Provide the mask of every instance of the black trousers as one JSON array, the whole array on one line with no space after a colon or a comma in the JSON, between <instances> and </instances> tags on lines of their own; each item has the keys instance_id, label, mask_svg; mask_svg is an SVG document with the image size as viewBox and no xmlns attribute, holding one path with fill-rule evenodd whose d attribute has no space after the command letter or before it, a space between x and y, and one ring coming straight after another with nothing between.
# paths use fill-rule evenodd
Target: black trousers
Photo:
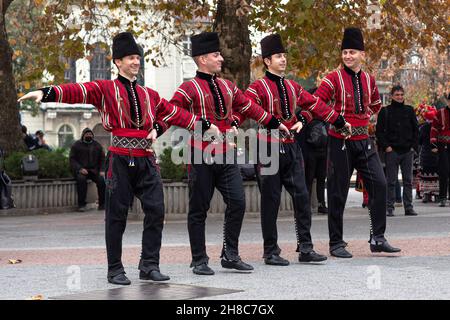
<instances>
[{"instance_id":1,"label":"black trousers","mask_svg":"<svg viewBox=\"0 0 450 320\"><path fill-rule=\"evenodd\" d=\"M293 202L295 227L297 242L297 252L302 252L306 253L311 251L313 247L310 231L311 225L311 211L308 192L305 181L304 163L301 148L298 143L292 143L288 144L280 144L279 164L279 168L275 174L269 175L261 175L261 165L257 164L257 178L258 184L261 194L261 222L264 245L264 258L274 255L279 255L281 251L278 245L277 219L279 210L282 188L284 186L287 192L291 195Z\"/></svg>"},{"instance_id":2,"label":"black trousers","mask_svg":"<svg viewBox=\"0 0 450 320\"><path fill-rule=\"evenodd\" d=\"M89 171L88 175L83 175L79 172L76 176L77 185L78 205L80 207L86 206L87 184L87 180L90 179L95 183L96 183L98 195L99 206L103 206L105 201L105 180L101 175L90 172Z\"/></svg>"},{"instance_id":3,"label":"black trousers","mask_svg":"<svg viewBox=\"0 0 450 320\"><path fill-rule=\"evenodd\" d=\"M371 139L355 141L348 141L330 136L328 146L327 190L328 204L328 221L330 241L330 251L347 245L343 240L343 215L350 185L350 179L355 168L361 174L364 184L367 189L369 196L370 236L370 240L383 242L387 240L384 237L386 226L387 184L380 160Z\"/></svg>"},{"instance_id":4,"label":"black trousers","mask_svg":"<svg viewBox=\"0 0 450 320\"><path fill-rule=\"evenodd\" d=\"M438 146L439 150L439 196L440 200L445 200L448 194L450 174L450 144L442 144Z\"/></svg>"},{"instance_id":5,"label":"black trousers","mask_svg":"<svg viewBox=\"0 0 450 320\"><path fill-rule=\"evenodd\" d=\"M128 211L135 195L140 201L145 215L142 239L142 249L139 269L147 273L153 270L159 270L160 249L164 219L164 203L163 188L159 172L154 156L134 158L135 166L129 167L129 156L125 156L109 153L106 162L106 200L105 231L108 266L108 276L112 276L125 272L121 259L122 253L122 239L126 226Z\"/></svg>"},{"instance_id":6,"label":"black trousers","mask_svg":"<svg viewBox=\"0 0 450 320\"><path fill-rule=\"evenodd\" d=\"M205 229L207 214L215 188L220 192L226 205L223 229L223 245L221 257L231 260L239 260L238 241L241 229L245 211L245 197L242 179L237 164L219 164L215 163L209 164L204 162L196 164L193 162L189 166L188 178L189 182L189 195L188 230L190 242L192 258L191 267L210 261L206 251Z\"/></svg>"},{"instance_id":7,"label":"black trousers","mask_svg":"<svg viewBox=\"0 0 450 320\"><path fill-rule=\"evenodd\" d=\"M403 202L405 211L411 210L413 207L412 193L413 185L412 187L413 173L413 162L414 152L410 151L400 154L395 151L386 153L386 177L388 185L387 208L393 210L396 201L397 193L397 183L399 186L398 175L398 169L401 169L403 185Z\"/></svg>"},{"instance_id":8,"label":"black trousers","mask_svg":"<svg viewBox=\"0 0 450 320\"><path fill-rule=\"evenodd\" d=\"M305 162L305 177L307 189L309 194L312 195L312 187L314 179L316 179L316 189L317 199L319 203L325 204L325 185L327 162L327 157L326 152L317 152L310 148L308 151L303 153Z\"/></svg>"}]
</instances>

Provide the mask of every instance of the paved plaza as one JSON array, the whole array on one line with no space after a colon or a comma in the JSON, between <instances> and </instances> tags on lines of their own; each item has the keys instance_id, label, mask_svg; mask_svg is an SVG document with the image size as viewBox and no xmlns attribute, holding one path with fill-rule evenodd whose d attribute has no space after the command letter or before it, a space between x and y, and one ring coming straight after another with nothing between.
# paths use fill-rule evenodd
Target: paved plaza
<instances>
[{"instance_id":1,"label":"paved plaza","mask_svg":"<svg viewBox=\"0 0 450 320\"><path fill-rule=\"evenodd\" d=\"M0 277L2 285L0 299L29 299L40 294L45 299L138 299L144 297L155 299L216 299L225 300L272 299L298 299L302 300L317 299L450 299L450 207L441 208L434 204L423 204L418 200L414 201L418 216L404 216L402 207L396 208L396 216L388 219L386 235L391 244L402 248L401 254L371 254L367 243L369 226L367 209L363 209L360 204L362 195L351 190L344 220L344 238L349 244L349 249L354 255L354 259L337 259L329 256L327 219L321 215L313 215L312 234L316 251L327 254L329 258L326 263L313 265L300 264L297 259L293 219L291 215L280 216L278 225L279 239L282 255L290 260L291 264L286 267L266 266L262 259L262 245L260 221L256 213L248 214L244 222L240 242L240 254L243 260L252 264L256 269L250 273L235 272L221 268L219 259L222 243L222 216L215 215L207 218L207 248L210 259L210 265L217 273L213 276L200 276L193 274L190 268L190 250L185 216L170 217L165 224L161 254L161 272L170 275L171 280L164 284L151 284L139 280L137 267L140 256L142 222L134 217L129 219L124 238L123 261L132 285L125 290L106 282L106 252L104 244L104 213L94 210L82 213L71 212L59 214L12 217L0 216ZM21 264L9 264L8 259L22 260ZM160 291L157 295L154 291L155 286ZM153 291L145 296L151 287Z\"/></svg>"}]
</instances>

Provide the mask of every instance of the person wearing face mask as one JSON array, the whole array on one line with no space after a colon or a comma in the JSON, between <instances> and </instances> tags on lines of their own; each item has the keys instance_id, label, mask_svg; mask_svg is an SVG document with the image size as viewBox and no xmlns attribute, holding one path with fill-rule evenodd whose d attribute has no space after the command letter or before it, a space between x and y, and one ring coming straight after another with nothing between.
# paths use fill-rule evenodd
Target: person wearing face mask
<instances>
[{"instance_id":1,"label":"person wearing face mask","mask_svg":"<svg viewBox=\"0 0 450 320\"><path fill-rule=\"evenodd\" d=\"M98 210L104 210L105 196L105 185L103 167L105 156L104 149L98 142L94 140L94 135L91 129L85 128L82 132L81 139L75 142L72 146L70 152L70 165L77 183L78 203L78 211L85 212L86 208L87 180L90 179L96 183L98 192Z\"/></svg>"}]
</instances>

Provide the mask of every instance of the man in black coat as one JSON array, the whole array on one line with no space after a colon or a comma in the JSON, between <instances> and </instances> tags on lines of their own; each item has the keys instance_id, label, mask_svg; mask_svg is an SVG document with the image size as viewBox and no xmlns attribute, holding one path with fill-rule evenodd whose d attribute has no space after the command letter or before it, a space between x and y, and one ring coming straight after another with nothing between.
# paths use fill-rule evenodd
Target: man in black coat
<instances>
[{"instance_id":1,"label":"man in black coat","mask_svg":"<svg viewBox=\"0 0 450 320\"><path fill-rule=\"evenodd\" d=\"M318 205L318 214L328 214L328 209L325 200L325 185L327 165L327 146L329 125L325 122L318 119L314 119L308 123L296 137L297 141L301 147L304 160L305 172L305 180L311 201L312 188L314 179L316 179L316 194ZM317 88L317 87L307 90L310 94L314 94Z\"/></svg>"},{"instance_id":2,"label":"man in black coat","mask_svg":"<svg viewBox=\"0 0 450 320\"><path fill-rule=\"evenodd\" d=\"M401 168L403 185L403 198L405 215L417 215L413 208L412 197L412 191L413 161L414 153L418 148L418 124L414 109L413 107L404 104L404 89L399 85L392 87L391 93L392 99L391 104L381 110L378 116L376 128L376 136L381 149L385 152L386 170L386 176L388 184L388 199L387 204L388 216L392 216L394 211L395 197L395 187L398 175L398 169Z\"/></svg>"},{"instance_id":3,"label":"man in black coat","mask_svg":"<svg viewBox=\"0 0 450 320\"><path fill-rule=\"evenodd\" d=\"M40 148L50 151L52 151L51 147L47 144L44 138L45 133L41 130L37 130L35 134L36 140L36 149L42 149Z\"/></svg>"},{"instance_id":4,"label":"man in black coat","mask_svg":"<svg viewBox=\"0 0 450 320\"><path fill-rule=\"evenodd\" d=\"M105 158L103 147L98 142L94 140L94 135L92 130L88 128L85 128L82 133L81 138L72 145L70 152L70 165L77 182L78 204L78 210L82 212L86 210L87 179L90 179L96 183L98 191L98 210L104 210L105 194L105 190L104 171L103 167Z\"/></svg>"},{"instance_id":5,"label":"man in black coat","mask_svg":"<svg viewBox=\"0 0 450 320\"><path fill-rule=\"evenodd\" d=\"M24 142L28 151L30 151L36 149L37 143L36 139L31 136L33 135L28 134L27 130L28 130L26 126L22 124L21 128Z\"/></svg>"}]
</instances>

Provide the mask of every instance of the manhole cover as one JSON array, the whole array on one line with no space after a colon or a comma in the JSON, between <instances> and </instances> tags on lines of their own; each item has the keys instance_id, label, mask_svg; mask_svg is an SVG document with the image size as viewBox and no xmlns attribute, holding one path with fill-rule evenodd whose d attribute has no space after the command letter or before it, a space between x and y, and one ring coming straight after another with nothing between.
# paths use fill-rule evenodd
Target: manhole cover
<instances>
[{"instance_id":1,"label":"manhole cover","mask_svg":"<svg viewBox=\"0 0 450 320\"><path fill-rule=\"evenodd\" d=\"M145 284L101 290L55 297L51 297L50 299L62 300L183 300L228 294L238 292L242 292L242 290L236 290L217 288L193 286L191 285L171 284L163 283L145 283Z\"/></svg>"}]
</instances>

